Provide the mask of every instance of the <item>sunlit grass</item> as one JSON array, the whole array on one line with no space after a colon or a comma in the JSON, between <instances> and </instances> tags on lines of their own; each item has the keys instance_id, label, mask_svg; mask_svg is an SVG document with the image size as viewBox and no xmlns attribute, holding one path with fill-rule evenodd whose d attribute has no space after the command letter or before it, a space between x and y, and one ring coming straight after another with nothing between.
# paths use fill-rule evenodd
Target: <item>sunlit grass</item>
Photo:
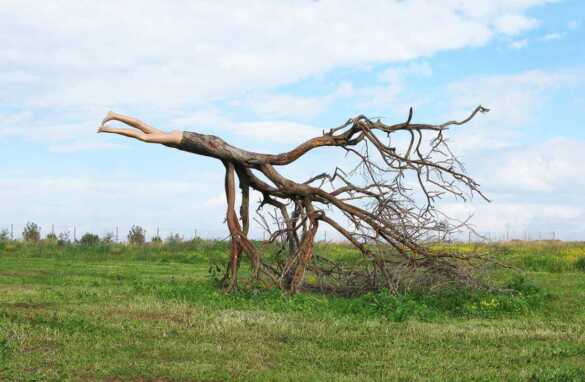
<instances>
[{"instance_id":1,"label":"sunlit grass","mask_svg":"<svg viewBox=\"0 0 585 382\"><path fill-rule=\"evenodd\" d=\"M517 291L511 294L458 290L394 296L383 292L348 298L306 293L291 298L277 291L251 289L227 296L208 281L208 257L225 258L226 242L201 242L172 247L128 247L120 245L87 248L5 243L0 247L0 380L12 381L113 380L213 381L222 380L266 381L445 380L543 380L585 381L585 274L575 266L585 246L575 243L516 243L476 247L516 266L524 267L528 258L553 258L567 265L558 270L536 260L523 274L499 269L497 281ZM321 243L316 249L340 259L354 255L350 247ZM457 248L471 252L474 247L461 243Z\"/></svg>"}]
</instances>

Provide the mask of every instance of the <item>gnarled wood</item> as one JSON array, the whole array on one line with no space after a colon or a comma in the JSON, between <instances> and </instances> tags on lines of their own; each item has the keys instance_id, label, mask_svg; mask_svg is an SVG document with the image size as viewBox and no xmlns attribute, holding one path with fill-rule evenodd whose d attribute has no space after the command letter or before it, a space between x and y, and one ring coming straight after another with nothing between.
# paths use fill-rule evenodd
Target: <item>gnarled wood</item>
<instances>
[{"instance_id":1,"label":"gnarled wood","mask_svg":"<svg viewBox=\"0 0 585 382\"><path fill-rule=\"evenodd\" d=\"M288 152L277 154L256 153L235 147L216 136L187 131L164 133L134 118L113 113L108 114L104 122L119 121L139 130L113 128L103 125L97 131L123 135L151 143L159 143L184 151L221 160L226 168L225 188L227 203L226 221L231 235L232 244L225 286L231 290L237 288L237 275L239 260L244 252L249 255L256 277L264 276L293 293L302 287L305 273L313 254L313 245L320 221L324 221L343 236L365 256L377 270L388 287L392 281L390 268L396 265L396 258L388 255L392 252L401 255L403 264L413 268L422 267L460 274L448 259L462 259L460 254L435 253L420 243L421 236L428 233L443 235L454 226L445 223L445 217L435 207L436 200L447 194L463 199L475 192L487 200L474 180L466 175L460 162L452 153L443 135L451 126L466 124L477 114L487 112L486 108L478 106L468 117L460 121L451 121L438 125L411 123L413 117L412 108L406 122L390 125L360 115L341 125L303 143ZM288 254L281 268L277 268L263 263L258 252L248 238L250 220L249 211L250 188L264 195L259 210L266 206L273 206L276 212L272 217L277 228L270 236L270 241L280 240ZM352 171L346 172L336 167L332 174L324 173L303 182L296 182L281 175L277 167L291 164L310 151L325 146L340 148L357 159L357 165ZM409 137L408 143L400 147L392 144L392 136L403 133ZM235 204L236 174L242 196L238 219ZM335 214L343 216L348 224L340 224ZM261 223L270 231L271 224L263 217ZM411 187L409 182L418 185L418 197ZM263 175L270 183L261 180L258 173ZM335 211L325 213L324 206ZM420 196L425 202L419 207Z\"/></svg>"}]
</instances>

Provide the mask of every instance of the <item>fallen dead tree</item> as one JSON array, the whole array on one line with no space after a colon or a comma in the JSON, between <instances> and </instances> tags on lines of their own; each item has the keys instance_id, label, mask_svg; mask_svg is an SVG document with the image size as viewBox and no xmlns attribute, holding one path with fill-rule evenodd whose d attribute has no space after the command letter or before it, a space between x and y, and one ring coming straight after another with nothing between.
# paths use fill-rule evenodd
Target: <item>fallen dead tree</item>
<instances>
[{"instance_id":1,"label":"fallen dead tree","mask_svg":"<svg viewBox=\"0 0 585 382\"><path fill-rule=\"evenodd\" d=\"M240 149L215 136L186 131L162 132L134 118L109 112L98 131L126 136L150 143L158 143L184 151L217 159L225 165L225 191L227 202L226 222L231 236L231 253L224 280L227 290L237 289L240 258L245 254L250 260L254 278L294 293L303 287L306 272L314 272L323 285L324 280L337 280L338 289L345 282L364 288L396 288L402 275L416 270L466 282L473 282L465 265L470 259L466 256L446 250L432 250L422 242L429 238L440 238L463 226L466 222L455 222L436 208L436 201L447 194L465 200L475 193L487 200L474 180L466 174L463 166L448 146L445 134L450 127L465 124L487 109L479 105L466 119L438 124L413 123L412 108L405 122L389 125L362 115L350 119L340 126L302 143L290 151L278 154L257 153ZM286 178L278 171L278 167L290 165L309 152L324 147L334 147L355 158L355 166L347 171L337 167L330 173L323 173L301 182ZM313 261L315 237L321 224L329 225L359 251L363 257L359 269L325 261ZM261 251L248 238L250 223L250 189L258 191L262 196L257 220L269 233L269 242L280 242L279 261L264 261ZM106 123L118 120L136 129L109 127ZM241 193L241 206L236 207L236 185Z\"/></svg>"}]
</instances>

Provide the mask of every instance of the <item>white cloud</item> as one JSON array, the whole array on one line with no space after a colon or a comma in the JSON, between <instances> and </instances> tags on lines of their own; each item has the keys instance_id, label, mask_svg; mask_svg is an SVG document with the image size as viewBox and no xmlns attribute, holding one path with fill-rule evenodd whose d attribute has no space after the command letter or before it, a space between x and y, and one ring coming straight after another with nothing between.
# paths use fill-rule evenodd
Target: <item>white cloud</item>
<instances>
[{"instance_id":1,"label":"white cloud","mask_svg":"<svg viewBox=\"0 0 585 382\"><path fill-rule=\"evenodd\" d=\"M151 106L166 109L202 103L215 99L289 83L339 67L355 67L386 62L398 62L431 55L441 51L485 44L498 33L515 34L536 26L536 22L523 15L526 9L546 2L541 0L501 2L482 1L472 7L459 1L447 0L430 2L418 0L400 2L308 1L294 3L257 1L245 4L225 2L197 3L181 1L156 2L128 1L123 6L114 1L79 3L64 1L46 2L5 0L0 11L3 33L0 37L0 72L12 74L0 81L0 99L11 104L26 104L34 106L67 106L112 108L127 105ZM14 84L22 80L31 82L26 88ZM355 15L365 21L355 27ZM22 72L12 72L16 66Z\"/></svg>"},{"instance_id":2,"label":"white cloud","mask_svg":"<svg viewBox=\"0 0 585 382\"><path fill-rule=\"evenodd\" d=\"M510 46L515 49L520 49L526 47L528 43L528 41L527 39L523 39L521 40L517 40L510 43Z\"/></svg>"},{"instance_id":3,"label":"white cloud","mask_svg":"<svg viewBox=\"0 0 585 382\"><path fill-rule=\"evenodd\" d=\"M384 82L395 83L404 81L407 77L411 76L418 77L429 77L433 74L432 68L428 62L413 62L405 66L399 67L392 67L384 71L379 75L379 79Z\"/></svg>"},{"instance_id":4,"label":"white cloud","mask_svg":"<svg viewBox=\"0 0 585 382\"><path fill-rule=\"evenodd\" d=\"M564 36L560 33L554 32L556 33L549 33L543 36L542 39L544 41L552 41L561 39Z\"/></svg>"},{"instance_id":5,"label":"white cloud","mask_svg":"<svg viewBox=\"0 0 585 382\"><path fill-rule=\"evenodd\" d=\"M101 149L112 149L124 147L122 145L111 143L100 142L96 136L96 129L101 118L96 117L94 120L87 120L85 115L82 120L72 115L63 116L67 119L79 120L77 122L61 122L55 123L55 118L49 115L45 115L39 118L35 118L35 114L29 110L25 112L0 113L0 139L8 140L18 138L28 142L41 142L47 144L50 151L62 153ZM88 114L95 115L93 112Z\"/></svg>"},{"instance_id":6,"label":"white cloud","mask_svg":"<svg viewBox=\"0 0 585 382\"><path fill-rule=\"evenodd\" d=\"M567 71L549 72L537 70L532 70L514 74L470 77L464 80L454 82L449 85L448 92L451 105L450 118L460 119L480 104L491 109L489 113L477 116L471 123L462 128L453 128L449 135L455 142L458 153L462 150L470 152L479 150L499 148L511 145L518 140L520 133L530 124L536 121L538 113L549 98L559 89L574 86L582 86L585 78L580 71Z\"/></svg>"},{"instance_id":7,"label":"white cloud","mask_svg":"<svg viewBox=\"0 0 585 382\"><path fill-rule=\"evenodd\" d=\"M304 118L311 117L318 114L324 110L326 106L333 101L333 97L329 96L325 96L320 98L314 97L306 97L287 94L264 94L248 100L245 104L252 108L256 114L263 117L275 118L299 117Z\"/></svg>"},{"instance_id":8,"label":"white cloud","mask_svg":"<svg viewBox=\"0 0 585 382\"><path fill-rule=\"evenodd\" d=\"M472 224L479 233L485 236L490 235L492 239L502 238L507 233L509 238L522 239L527 238L531 239L544 238L549 239L553 238L569 240L581 239L585 233L585 225L582 220L585 216L585 209L581 206L574 206L557 203L496 202L491 203L463 204L447 204L442 207L444 212L451 216L461 219L473 215Z\"/></svg>"},{"instance_id":9,"label":"white cloud","mask_svg":"<svg viewBox=\"0 0 585 382\"><path fill-rule=\"evenodd\" d=\"M108 142L90 142L74 141L67 143L56 144L49 146L49 151L56 153L72 153L81 151L96 150L122 149L126 147L121 144L114 143Z\"/></svg>"},{"instance_id":10,"label":"white cloud","mask_svg":"<svg viewBox=\"0 0 585 382\"><path fill-rule=\"evenodd\" d=\"M212 127L219 125L229 124L230 122L228 118L222 115L220 111L216 108L208 108L199 110L198 110L187 115L175 118L171 122L171 124L182 127L191 126L196 126L201 127L206 125Z\"/></svg>"},{"instance_id":11,"label":"white cloud","mask_svg":"<svg viewBox=\"0 0 585 382\"><path fill-rule=\"evenodd\" d=\"M488 197L494 199L494 203L475 202L470 205L455 204L447 206L447 212L459 218L474 214L473 222L480 231L503 234L508 224L516 233L516 238L523 238L525 231L529 237L536 238L538 233L556 231L557 238L572 239L582 239L585 234L585 211L579 203L577 195L585 194L585 171L579 158L585 149L585 141L560 137L547 139L543 142L527 144L526 136L531 133L529 129L537 126L546 116L547 104L559 91L576 87L582 88L585 83L583 72L578 70L555 71L528 71L514 74L472 77L451 84L446 98L451 104L452 112L449 116L459 119L480 103L491 108L490 113L478 116L466 126L452 128L449 134L454 152L463 156L471 175L477 179Z\"/></svg>"},{"instance_id":12,"label":"white cloud","mask_svg":"<svg viewBox=\"0 0 585 382\"><path fill-rule=\"evenodd\" d=\"M424 101L422 97L415 99L406 99L403 91L407 88L408 80L414 78L430 78L433 74L433 70L430 64L425 61L417 61L402 65L394 65L387 68L377 75L378 83L374 85L356 86L350 83L344 83L340 85L331 98L335 99L350 98L356 107L361 110L366 109L376 109L380 107L386 112L390 109L398 110L402 112L408 111L410 106L418 106Z\"/></svg>"},{"instance_id":13,"label":"white cloud","mask_svg":"<svg viewBox=\"0 0 585 382\"><path fill-rule=\"evenodd\" d=\"M207 199L204 204L209 207L224 207L224 209L227 205L226 197L225 194L218 194Z\"/></svg>"},{"instance_id":14,"label":"white cloud","mask_svg":"<svg viewBox=\"0 0 585 382\"><path fill-rule=\"evenodd\" d=\"M253 139L258 142L283 143L293 144L300 143L305 140L322 134L322 130L310 125L288 121L278 120L244 121L235 121L223 115L216 109L211 108L198 111L190 115L177 118L172 121L174 125L192 130L203 131L207 130L220 131L224 131L237 136L241 136Z\"/></svg>"},{"instance_id":15,"label":"white cloud","mask_svg":"<svg viewBox=\"0 0 585 382\"><path fill-rule=\"evenodd\" d=\"M247 136L258 140L267 139L274 143L284 143L295 144L322 134L322 131L315 127L308 125L299 123L283 121L258 121L256 122L241 122L236 124L233 131L237 134Z\"/></svg>"},{"instance_id":16,"label":"white cloud","mask_svg":"<svg viewBox=\"0 0 585 382\"><path fill-rule=\"evenodd\" d=\"M219 190L215 185L203 182L210 177L201 176L197 182L185 180L179 181L145 179L141 180L103 179L69 176L71 177L47 177L0 179L0 199L11 203L3 203L0 227L5 228L11 223L16 225L16 232L20 232L25 221L32 221L44 225L45 233L49 224L55 224L56 231L71 230L76 224L78 233L85 231L102 232L113 231L115 226L120 226L122 239L132 223L142 225L152 234L158 225L164 233L177 232L189 234L196 228L205 236L224 236L225 228L222 221L224 214L217 212L217 207L208 206L203 203L197 203L198 199L205 200ZM193 201L187 203L176 201Z\"/></svg>"},{"instance_id":17,"label":"white cloud","mask_svg":"<svg viewBox=\"0 0 585 382\"><path fill-rule=\"evenodd\" d=\"M555 138L540 144L498 151L491 157L486 158L486 164L484 171L489 179L490 187L494 187L503 192L527 191L532 192L558 192L569 188L578 193L581 192L585 193L585 169L582 165L580 157L585 150L585 141L562 138Z\"/></svg>"},{"instance_id":18,"label":"white cloud","mask_svg":"<svg viewBox=\"0 0 585 382\"><path fill-rule=\"evenodd\" d=\"M503 33L507 35L516 35L524 31L535 28L538 24L538 20L521 15L517 14L506 14L501 16L496 19L495 24L496 30Z\"/></svg>"}]
</instances>

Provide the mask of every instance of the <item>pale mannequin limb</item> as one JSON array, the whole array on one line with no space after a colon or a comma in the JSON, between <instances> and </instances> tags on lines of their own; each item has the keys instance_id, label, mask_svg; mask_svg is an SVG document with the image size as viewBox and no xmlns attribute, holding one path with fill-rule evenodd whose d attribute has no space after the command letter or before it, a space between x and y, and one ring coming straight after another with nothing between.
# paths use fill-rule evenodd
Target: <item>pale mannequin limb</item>
<instances>
[{"instance_id":1,"label":"pale mannequin limb","mask_svg":"<svg viewBox=\"0 0 585 382\"><path fill-rule=\"evenodd\" d=\"M97 133L113 133L137 139L141 141L149 143L170 144L179 144L182 139L182 132L178 131L166 132L157 129L135 118L111 112L109 112L102 122L102 126L98 128ZM124 128L115 128L104 125L110 121L119 121L136 128L141 131Z\"/></svg>"},{"instance_id":2,"label":"pale mannequin limb","mask_svg":"<svg viewBox=\"0 0 585 382\"><path fill-rule=\"evenodd\" d=\"M110 121L119 121L131 126L142 131L143 132L148 134L153 133L163 133L163 131L157 129L135 118L110 111L102 121L102 125Z\"/></svg>"}]
</instances>

